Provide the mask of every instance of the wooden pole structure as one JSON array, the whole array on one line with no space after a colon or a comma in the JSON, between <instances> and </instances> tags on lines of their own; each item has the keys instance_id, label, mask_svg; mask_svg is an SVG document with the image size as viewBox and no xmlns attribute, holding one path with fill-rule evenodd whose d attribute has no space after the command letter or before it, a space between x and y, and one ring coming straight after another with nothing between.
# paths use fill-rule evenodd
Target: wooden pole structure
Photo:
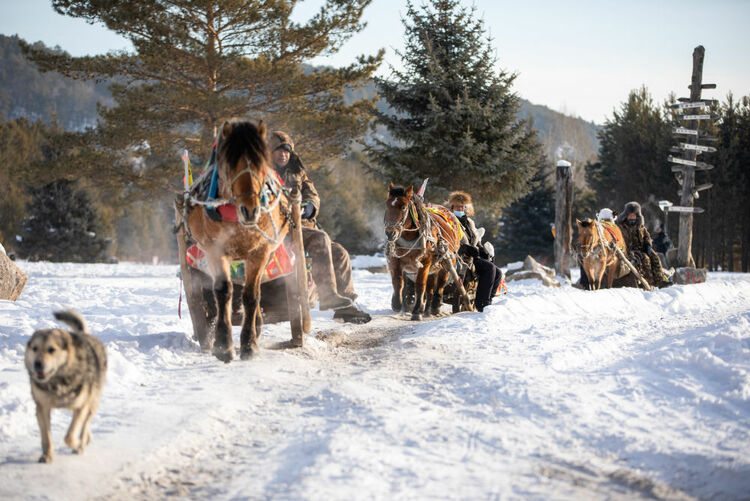
<instances>
[{"instance_id":1,"label":"wooden pole structure","mask_svg":"<svg viewBox=\"0 0 750 501\"><path fill-rule=\"evenodd\" d=\"M301 193L295 186L289 195L292 220L292 225L290 230L295 256L295 272L286 283L287 298L292 334L292 346L304 346L304 334L310 332L311 324L308 300L307 278L305 254L302 235L301 216Z\"/></svg>"},{"instance_id":2,"label":"wooden pole structure","mask_svg":"<svg viewBox=\"0 0 750 501\"><path fill-rule=\"evenodd\" d=\"M681 212L679 218L678 266L695 266L691 251L693 235L693 212ZM693 56L693 65L690 89L690 102L699 102L701 98L702 86L702 75L705 50L703 46L699 46L694 49ZM683 172L682 188L680 194L680 205L684 207L694 207L695 169L685 164ZM697 162L697 150L684 150L683 158L693 162ZM693 144L698 144L698 134L694 134L689 141ZM694 125L694 129L699 133L699 121L691 121Z\"/></svg>"},{"instance_id":3,"label":"wooden pole structure","mask_svg":"<svg viewBox=\"0 0 750 501\"><path fill-rule=\"evenodd\" d=\"M554 244L555 266L556 274L570 279L570 271L568 265L568 256L570 255L572 242L572 214L573 194L572 167L571 163L564 160L559 160L557 164L556 173L556 192L555 215L555 240Z\"/></svg>"}]
</instances>

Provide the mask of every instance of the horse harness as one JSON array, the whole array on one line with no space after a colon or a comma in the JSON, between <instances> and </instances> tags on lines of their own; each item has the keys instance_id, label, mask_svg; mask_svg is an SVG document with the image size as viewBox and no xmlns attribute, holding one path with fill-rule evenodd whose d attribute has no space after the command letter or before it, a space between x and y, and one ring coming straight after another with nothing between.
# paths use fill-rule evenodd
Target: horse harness
<instances>
[{"instance_id":1,"label":"horse harness","mask_svg":"<svg viewBox=\"0 0 750 501\"><path fill-rule=\"evenodd\" d=\"M244 174L250 174L258 183L260 187L258 191L252 190L224 199L201 200L192 195L185 196L192 205L203 206L204 210L217 209L222 206L234 206L236 212L236 201L241 197L253 194L259 199L259 208L261 212L267 214L275 210L281 199L282 194L289 199L289 193L278 174L274 171L272 175L265 174L262 178L252 169L250 159L246 158L246 167L236 173L230 182L230 186ZM274 245L280 243L279 234L284 224L292 224L291 211L287 208L281 208L284 216L284 223L278 228L272 216L270 217L273 233L273 238L260 228L257 222L243 227L254 230ZM185 223L186 236L192 240L189 229ZM185 219L187 218L187 204L185 204Z\"/></svg>"},{"instance_id":2,"label":"horse harness","mask_svg":"<svg viewBox=\"0 0 750 501\"><path fill-rule=\"evenodd\" d=\"M583 255L583 258L587 258L593 254L596 258L606 262L606 251L614 252L614 248L617 244L615 235L613 233L613 239L611 242L607 242L603 234L600 222L595 220L593 223L597 231L598 241L597 245L593 248L589 244L588 249ZM581 250L583 251L583 246Z\"/></svg>"},{"instance_id":3,"label":"horse harness","mask_svg":"<svg viewBox=\"0 0 750 501\"><path fill-rule=\"evenodd\" d=\"M403 216L398 222L384 222L386 230L390 229L398 231L398 237L393 240L389 240L386 249L386 254L397 259L401 259L413 251L418 250L423 251L415 258L418 263L426 251L428 241L433 245L439 261L451 256L450 251L446 248L444 230L439 224L437 226L439 235L436 239L432 234L432 220L426 209L422 212L424 224L420 224L420 214L412 198L409 203ZM417 230L418 234L417 238L413 240L408 240L401 236L408 217L411 217L414 224L415 228L408 230ZM399 254L398 249L404 251Z\"/></svg>"}]
</instances>

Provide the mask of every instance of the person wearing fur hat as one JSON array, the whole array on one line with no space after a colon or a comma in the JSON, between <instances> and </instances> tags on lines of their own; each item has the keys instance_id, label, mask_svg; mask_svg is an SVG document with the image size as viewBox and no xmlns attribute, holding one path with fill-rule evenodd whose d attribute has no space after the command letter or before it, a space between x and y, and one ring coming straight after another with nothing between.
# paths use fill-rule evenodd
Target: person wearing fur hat
<instances>
[{"instance_id":1,"label":"person wearing fur hat","mask_svg":"<svg viewBox=\"0 0 750 501\"><path fill-rule=\"evenodd\" d=\"M645 221L641 211L641 205L634 201L626 204L622 212L617 217L615 222L621 229L628 252L628 258L650 285L661 287L670 285L663 271L660 259L654 249L651 237L645 225Z\"/></svg>"},{"instance_id":2,"label":"person wearing fur hat","mask_svg":"<svg viewBox=\"0 0 750 501\"><path fill-rule=\"evenodd\" d=\"M491 261L494 257L494 249L489 241L482 244L481 239L484 234L484 228L477 228L474 222L471 218L474 214L474 209L471 197L468 193L461 191L453 191L445 204L456 215L464 230L464 239L458 252L464 258L472 260L476 271L478 280L475 301L475 306L478 311L482 312L484 308L492 303L492 299L503 278L503 272Z\"/></svg>"},{"instance_id":3,"label":"person wearing fur hat","mask_svg":"<svg viewBox=\"0 0 750 501\"><path fill-rule=\"evenodd\" d=\"M303 243L312 260L312 274L319 291L321 310L334 309L334 319L355 323L365 323L371 321L371 316L357 308L353 303L357 296L353 284L350 258L348 252L340 244L333 242L325 231L317 227L316 220L320 206L320 197L294 148L294 144L290 136L284 132L276 130L272 132L268 140L273 166L284 182L285 186L291 188L296 186L300 189L302 197L301 214Z\"/></svg>"}]
</instances>

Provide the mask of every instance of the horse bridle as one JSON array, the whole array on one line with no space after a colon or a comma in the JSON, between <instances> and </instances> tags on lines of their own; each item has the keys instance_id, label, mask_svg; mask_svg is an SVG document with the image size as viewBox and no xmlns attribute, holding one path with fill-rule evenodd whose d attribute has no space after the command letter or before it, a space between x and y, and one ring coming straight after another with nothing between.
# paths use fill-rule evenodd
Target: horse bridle
<instances>
[{"instance_id":1,"label":"horse bridle","mask_svg":"<svg viewBox=\"0 0 750 501\"><path fill-rule=\"evenodd\" d=\"M282 190L277 177L270 176L266 173L262 178L258 175L252 167L251 159L246 156L246 167L236 173L230 182L230 190L236 180L241 176L249 173L259 184L259 191L252 190L238 195L233 196L228 200L231 204L241 197L253 194L258 198L258 207L261 213L269 213L273 211L279 203L281 199ZM270 236L261 229L257 222L242 226L254 230L273 244L279 244L279 238L280 228L277 227L273 217L270 217L271 224L274 231L273 237ZM270 203L265 195L266 191L266 185L275 197L274 201Z\"/></svg>"},{"instance_id":2,"label":"horse bridle","mask_svg":"<svg viewBox=\"0 0 750 501\"><path fill-rule=\"evenodd\" d=\"M388 238L389 242L394 242L400 236L405 224L410 212L409 210L414 201L409 200L404 209L404 214L399 221L395 222L391 222L384 219L384 223L386 234L390 228L391 229L395 230L393 238Z\"/></svg>"},{"instance_id":3,"label":"horse bridle","mask_svg":"<svg viewBox=\"0 0 750 501\"><path fill-rule=\"evenodd\" d=\"M229 184L230 190L236 181L243 175L249 173L253 179L257 181L259 185L259 191L252 190L233 196L228 200L233 203L240 198L249 195L254 195L258 198L259 206L261 206L264 193L264 189L268 179L268 174L264 175L262 179L252 167L250 159L246 156L245 158L247 166L234 175Z\"/></svg>"},{"instance_id":4,"label":"horse bridle","mask_svg":"<svg viewBox=\"0 0 750 501\"><path fill-rule=\"evenodd\" d=\"M593 253L595 249L600 249L597 255L601 255L602 253L606 251L606 247L604 243L605 239L603 235L599 221L592 221L595 227L598 240L596 245L589 244L588 250L585 254L581 254L583 258L587 258ZM583 252L583 245L581 245L581 249Z\"/></svg>"}]
</instances>

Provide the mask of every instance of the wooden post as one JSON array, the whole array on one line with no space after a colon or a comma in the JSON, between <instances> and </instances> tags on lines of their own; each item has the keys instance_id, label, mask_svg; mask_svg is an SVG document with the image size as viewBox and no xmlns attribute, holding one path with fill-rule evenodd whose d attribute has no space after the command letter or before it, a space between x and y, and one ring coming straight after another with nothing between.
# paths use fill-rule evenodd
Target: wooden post
<instances>
[{"instance_id":1,"label":"wooden post","mask_svg":"<svg viewBox=\"0 0 750 501\"><path fill-rule=\"evenodd\" d=\"M568 265L568 257L571 251L572 237L572 211L573 195L572 168L571 163L564 160L559 160L557 164L556 173L556 192L555 215L555 241L554 245L555 263L555 273L570 279L570 271Z\"/></svg>"},{"instance_id":2,"label":"wooden post","mask_svg":"<svg viewBox=\"0 0 750 501\"><path fill-rule=\"evenodd\" d=\"M691 251L693 232L693 212L681 212L679 218L678 266L695 266ZM697 102L701 100L703 66L705 50L703 46L699 46L694 49L693 56L693 65L690 89L690 102ZM684 207L694 207L695 169L684 165L683 178L680 201L680 205ZM697 158L697 150L685 150L682 158L695 162ZM688 139L694 144L699 143L697 134ZM698 121L692 121L695 125L690 128L699 129Z\"/></svg>"},{"instance_id":3,"label":"wooden post","mask_svg":"<svg viewBox=\"0 0 750 501\"><path fill-rule=\"evenodd\" d=\"M293 344L301 346L304 342L304 334L309 332L311 328L310 310L308 300L307 275L305 253L302 235L301 216L301 202L302 198L299 189L294 187L289 196L292 219L291 235L295 254L295 265L296 287L298 296L299 319L300 325L296 328L292 324L293 336Z\"/></svg>"}]
</instances>

